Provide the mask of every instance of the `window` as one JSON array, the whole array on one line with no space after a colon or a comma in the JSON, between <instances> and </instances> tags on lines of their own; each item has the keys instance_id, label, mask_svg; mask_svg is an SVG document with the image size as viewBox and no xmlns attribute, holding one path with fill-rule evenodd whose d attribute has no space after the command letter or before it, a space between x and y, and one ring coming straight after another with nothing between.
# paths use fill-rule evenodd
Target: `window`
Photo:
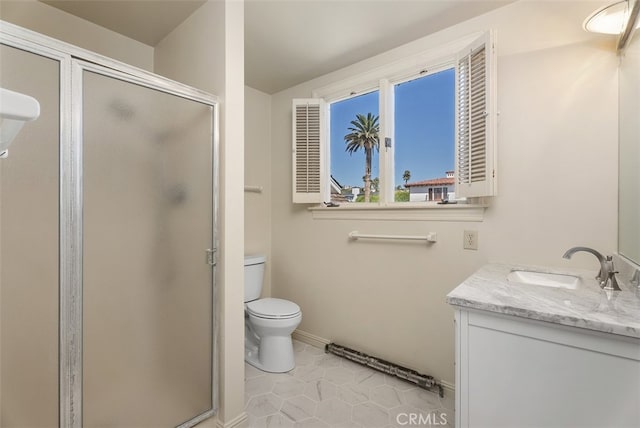
<instances>
[{"instance_id":1,"label":"window","mask_svg":"<svg viewBox=\"0 0 640 428\"><path fill-rule=\"evenodd\" d=\"M336 202L350 205L366 202L388 206L400 206L409 202L427 205L442 201L470 197L491 196L495 194L495 152L493 143L495 118L495 55L489 32L476 40L460 42L374 70L360 79L351 79L317 91L320 99L294 100L294 202Z\"/></svg>"},{"instance_id":2,"label":"window","mask_svg":"<svg viewBox=\"0 0 640 428\"><path fill-rule=\"evenodd\" d=\"M450 186L455 187L453 175L455 152L455 70L453 67L443 70L394 85L394 181L394 201L424 202L455 198L455 194L443 192L443 187Z\"/></svg>"},{"instance_id":3,"label":"window","mask_svg":"<svg viewBox=\"0 0 640 428\"><path fill-rule=\"evenodd\" d=\"M330 168L332 180L338 184L338 188L331 188L331 201L336 202L379 202L379 91L374 91L369 93L349 98L331 103L329 107L330 149Z\"/></svg>"}]
</instances>

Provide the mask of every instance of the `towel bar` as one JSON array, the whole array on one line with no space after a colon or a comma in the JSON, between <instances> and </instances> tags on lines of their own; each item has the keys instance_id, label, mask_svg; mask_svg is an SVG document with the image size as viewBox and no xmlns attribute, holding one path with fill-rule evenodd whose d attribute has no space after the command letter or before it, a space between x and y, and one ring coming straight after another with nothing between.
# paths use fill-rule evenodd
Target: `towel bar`
<instances>
[{"instance_id":1,"label":"towel bar","mask_svg":"<svg viewBox=\"0 0 640 428\"><path fill-rule=\"evenodd\" d=\"M379 239L402 240L421 240L433 243L437 242L437 235L435 232L431 232L424 236L398 235L391 235L369 234L362 234L357 231L353 231L348 234L349 239L355 240L360 239Z\"/></svg>"}]
</instances>

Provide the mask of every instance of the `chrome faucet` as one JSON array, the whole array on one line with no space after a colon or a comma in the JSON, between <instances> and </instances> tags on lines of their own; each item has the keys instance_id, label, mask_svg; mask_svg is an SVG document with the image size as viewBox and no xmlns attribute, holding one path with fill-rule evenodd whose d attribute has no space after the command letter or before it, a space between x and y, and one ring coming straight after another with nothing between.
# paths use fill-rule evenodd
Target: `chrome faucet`
<instances>
[{"instance_id":1,"label":"chrome faucet","mask_svg":"<svg viewBox=\"0 0 640 428\"><path fill-rule=\"evenodd\" d=\"M606 258L596 250L586 247L573 247L566 251L562 258L570 259L573 254L581 251L593 254L600 261L600 270L596 279L600 282L600 287L606 290L611 290L620 291L615 274L619 272L614 270L612 256L606 256Z\"/></svg>"}]
</instances>

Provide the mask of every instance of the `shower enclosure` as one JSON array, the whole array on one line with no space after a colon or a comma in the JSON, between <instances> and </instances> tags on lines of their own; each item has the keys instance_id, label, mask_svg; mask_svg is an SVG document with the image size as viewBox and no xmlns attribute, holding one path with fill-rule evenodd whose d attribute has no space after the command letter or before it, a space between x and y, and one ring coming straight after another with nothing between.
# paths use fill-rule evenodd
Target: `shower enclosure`
<instances>
[{"instance_id":1,"label":"shower enclosure","mask_svg":"<svg viewBox=\"0 0 640 428\"><path fill-rule=\"evenodd\" d=\"M139 427L188 427L214 414L216 404L214 309L215 232L217 181L217 106L216 97L0 21L0 87L28 94L41 102L41 118L25 125L0 164L0 426Z\"/></svg>"}]
</instances>

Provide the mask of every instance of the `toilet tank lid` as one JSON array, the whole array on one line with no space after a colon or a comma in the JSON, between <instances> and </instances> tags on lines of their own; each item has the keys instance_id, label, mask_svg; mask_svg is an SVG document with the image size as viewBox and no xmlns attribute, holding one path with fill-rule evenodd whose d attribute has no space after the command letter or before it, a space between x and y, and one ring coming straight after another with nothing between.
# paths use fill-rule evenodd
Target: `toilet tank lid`
<instances>
[{"instance_id":1,"label":"toilet tank lid","mask_svg":"<svg viewBox=\"0 0 640 428\"><path fill-rule=\"evenodd\" d=\"M244 265L247 266L264 263L266 262L266 256L262 255L246 255L244 259Z\"/></svg>"}]
</instances>

